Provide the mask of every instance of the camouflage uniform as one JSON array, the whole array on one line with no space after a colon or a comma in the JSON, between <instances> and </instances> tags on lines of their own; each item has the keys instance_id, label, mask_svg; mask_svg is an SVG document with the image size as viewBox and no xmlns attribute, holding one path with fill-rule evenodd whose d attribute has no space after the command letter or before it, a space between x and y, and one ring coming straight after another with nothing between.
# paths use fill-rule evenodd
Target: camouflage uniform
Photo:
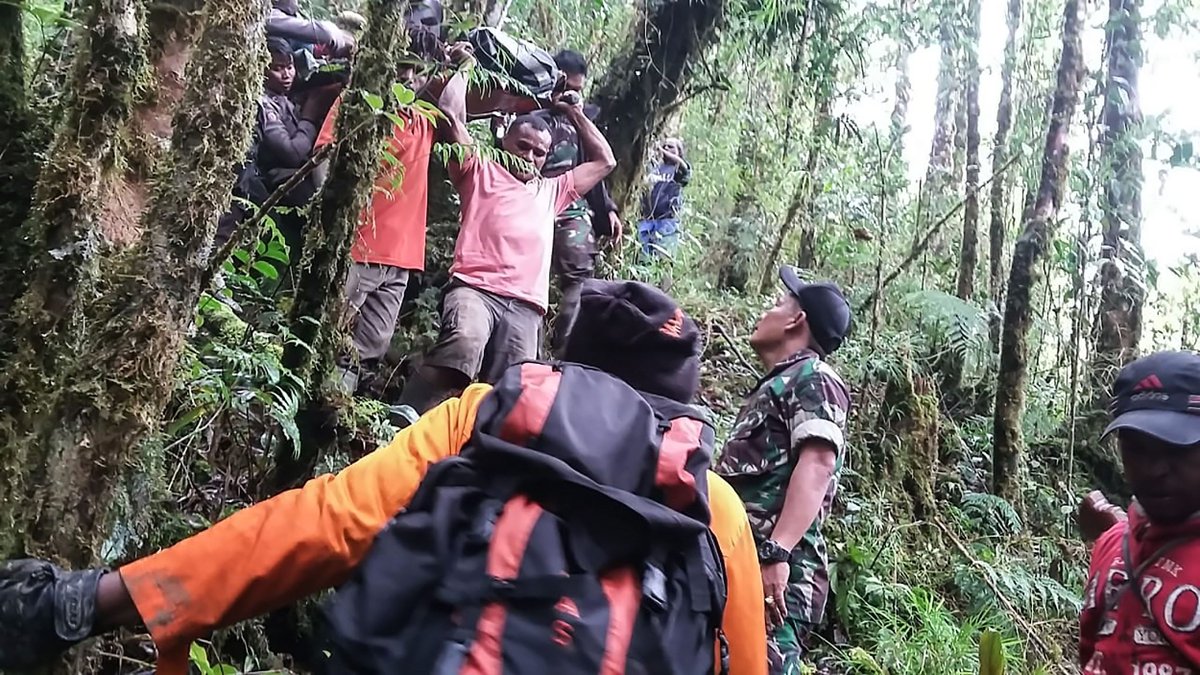
<instances>
[{"instance_id":1,"label":"camouflage uniform","mask_svg":"<svg viewBox=\"0 0 1200 675\"><path fill-rule=\"evenodd\" d=\"M802 350L778 364L762 379L742 407L715 470L732 485L744 502L757 543L769 539L782 509L791 475L798 459L798 450L806 441L816 438L832 442L837 452L835 470L814 523L794 550L786 598L788 617L783 626L775 630L768 641L772 675L799 673L800 660L808 635L822 621L829 590L829 574L826 547L820 527L830 512L844 458L846 421L850 405L849 392L840 377L814 351Z\"/></svg>"},{"instance_id":2,"label":"camouflage uniform","mask_svg":"<svg viewBox=\"0 0 1200 675\"><path fill-rule=\"evenodd\" d=\"M595 253L595 241L590 220L589 206L586 197L582 197L557 216L555 223L555 233L552 262L554 273L560 277L581 281L592 276ZM579 164L581 155L577 130L565 116L544 112L539 114L551 128L551 144L542 172L545 177L552 178L571 170Z\"/></svg>"}]
</instances>

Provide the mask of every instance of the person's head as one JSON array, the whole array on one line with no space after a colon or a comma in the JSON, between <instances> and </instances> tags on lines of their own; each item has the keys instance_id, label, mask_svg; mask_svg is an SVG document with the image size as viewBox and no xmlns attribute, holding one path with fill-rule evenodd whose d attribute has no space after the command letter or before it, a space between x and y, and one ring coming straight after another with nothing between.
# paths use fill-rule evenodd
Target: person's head
<instances>
[{"instance_id":1,"label":"person's head","mask_svg":"<svg viewBox=\"0 0 1200 675\"><path fill-rule=\"evenodd\" d=\"M531 173L512 168L513 175L526 182L536 177L544 165L550 148L551 140L550 128L544 119L536 115L526 114L517 117L509 126L501 141L502 149L529 162L537 170Z\"/></svg>"},{"instance_id":2,"label":"person's head","mask_svg":"<svg viewBox=\"0 0 1200 675\"><path fill-rule=\"evenodd\" d=\"M273 94L287 94L291 89L295 76L295 69L291 45L284 39L277 37L268 37L267 44L270 60L265 73L265 88Z\"/></svg>"},{"instance_id":3,"label":"person's head","mask_svg":"<svg viewBox=\"0 0 1200 675\"><path fill-rule=\"evenodd\" d=\"M558 85L558 92L564 92L571 91L582 94L588 73L588 69L585 57L579 52L568 49L562 49L554 57L554 61L561 74L561 79Z\"/></svg>"},{"instance_id":4,"label":"person's head","mask_svg":"<svg viewBox=\"0 0 1200 675\"><path fill-rule=\"evenodd\" d=\"M1103 435L1116 434L1127 480L1147 516L1153 521L1165 524L1177 523L1200 511L1200 355L1190 352L1160 352L1138 359L1121 370L1113 386L1113 395L1109 409L1112 419Z\"/></svg>"},{"instance_id":5,"label":"person's head","mask_svg":"<svg viewBox=\"0 0 1200 675\"><path fill-rule=\"evenodd\" d=\"M593 280L584 281L576 321L567 339L563 353L564 360L598 368L622 380L635 389L684 403L690 403L699 389L699 357L701 349L700 333L695 323L672 298L653 286L633 281Z\"/></svg>"},{"instance_id":6,"label":"person's head","mask_svg":"<svg viewBox=\"0 0 1200 675\"><path fill-rule=\"evenodd\" d=\"M408 50L401 58L397 73L397 78L400 83L415 91L424 87L428 80L429 65L440 61L441 46L436 36L429 31L419 30L410 33Z\"/></svg>"},{"instance_id":7,"label":"person's head","mask_svg":"<svg viewBox=\"0 0 1200 675\"><path fill-rule=\"evenodd\" d=\"M793 267L784 265L780 270L780 277L784 288L774 305L763 313L758 321L750 338L751 347L768 366L773 366L775 362L803 349L812 349L822 356L828 356L838 349L849 331L851 319L849 303L838 286L830 282L807 283L802 281Z\"/></svg>"},{"instance_id":8,"label":"person's head","mask_svg":"<svg viewBox=\"0 0 1200 675\"><path fill-rule=\"evenodd\" d=\"M662 140L659 145L660 150L673 154L681 158L684 158L685 149L682 139L675 137L670 137Z\"/></svg>"}]
</instances>

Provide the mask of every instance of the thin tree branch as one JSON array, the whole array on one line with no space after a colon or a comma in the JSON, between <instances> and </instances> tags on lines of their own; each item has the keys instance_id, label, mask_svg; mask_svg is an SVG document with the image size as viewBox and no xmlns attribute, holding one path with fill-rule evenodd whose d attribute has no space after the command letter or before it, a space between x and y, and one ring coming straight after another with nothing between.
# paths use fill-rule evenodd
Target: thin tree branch
<instances>
[{"instance_id":1,"label":"thin tree branch","mask_svg":"<svg viewBox=\"0 0 1200 675\"><path fill-rule=\"evenodd\" d=\"M914 244L908 256L885 278L877 291L873 291L871 295L864 301L863 306L872 306L877 302L883 291L891 283L925 252L932 240L944 225L965 205L966 199L962 199L933 224L922 239ZM1019 155L1014 155L997 171L985 181L978 186L977 190L984 188L1010 168L1019 159Z\"/></svg>"}]
</instances>

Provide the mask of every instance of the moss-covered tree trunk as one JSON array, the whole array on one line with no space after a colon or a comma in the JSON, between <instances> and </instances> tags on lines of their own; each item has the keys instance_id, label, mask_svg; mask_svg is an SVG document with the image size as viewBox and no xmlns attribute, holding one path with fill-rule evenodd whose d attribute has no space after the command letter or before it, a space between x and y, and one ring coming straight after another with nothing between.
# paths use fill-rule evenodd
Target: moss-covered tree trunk
<instances>
[{"instance_id":1,"label":"moss-covered tree trunk","mask_svg":"<svg viewBox=\"0 0 1200 675\"><path fill-rule=\"evenodd\" d=\"M1009 136L1013 121L1013 75L1016 67L1018 36L1021 24L1022 0L1009 0L1007 10L1007 36L1001 72L1001 90L997 113L997 125L993 143L992 166L993 174L997 174L1007 161L1009 150ZM993 180L990 191L989 210L989 298L997 309L1002 307L1004 292L1004 249L1008 220L1006 216L1008 196L1006 186L1008 182L1002 177ZM990 336L993 352L999 353L1000 343L1000 319L998 311L990 323Z\"/></svg>"},{"instance_id":2,"label":"moss-covered tree trunk","mask_svg":"<svg viewBox=\"0 0 1200 675\"><path fill-rule=\"evenodd\" d=\"M627 210L632 204L642 177L644 160L655 138L661 131L675 103L681 98L692 78L695 65L718 39L717 27L723 22L725 0L653 0L645 5L636 21L628 43L598 83L590 100L601 109L599 122L616 155L618 165L608 179L612 196L621 211Z\"/></svg>"},{"instance_id":3,"label":"moss-covered tree trunk","mask_svg":"<svg viewBox=\"0 0 1200 675\"><path fill-rule=\"evenodd\" d=\"M966 116L965 200L959 265L956 282L956 293L959 298L970 301L974 295L975 277L979 259L978 248L978 231L979 209L978 191L980 172L979 100L980 70L978 55L980 31L980 0L969 0L965 57L967 67L964 105Z\"/></svg>"},{"instance_id":4,"label":"moss-covered tree trunk","mask_svg":"<svg viewBox=\"0 0 1200 675\"><path fill-rule=\"evenodd\" d=\"M370 108L362 94L369 93L389 98L390 86L395 80L398 58L406 45L402 19L408 3L404 0L372 0L368 6L368 23L355 64L354 79L339 113L337 124L338 145L331 162L329 175L309 221L291 318L291 330L299 341L286 347L283 362L303 379L314 402L303 414L305 435L300 449L286 447L277 455L275 487L282 488L308 477L324 446L332 444L335 418L327 414L324 389L336 356L344 349L344 287L351 262L349 255L361 211L367 204L381 161L380 150L392 124Z\"/></svg>"},{"instance_id":5,"label":"moss-covered tree trunk","mask_svg":"<svg viewBox=\"0 0 1200 675\"><path fill-rule=\"evenodd\" d=\"M1054 232L1054 218L1063 198L1068 170L1068 133L1077 102L1083 67L1080 31L1079 0L1067 0L1064 11L1063 39L1049 124L1045 139L1040 182L1032 207L1026 211L1024 229L1015 246L1006 299L994 418L993 491L1016 505L1020 500L1020 472L1023 447L1022 423L1029 366L1028 334L1033 320L1033 293L1041 279L1041 265Z\"/></svg>"},{"instance_id":6,"label":"moss-covered tree trunk","mask_svg":"<svg viewBox=\"0 0 1200 675\"><path fill-rule=\"evenodd\" d=\"M1102 429L1111 386L1119 369L1135 358L1142 331L1142 314L1145 301L1145 263L1141 245L1141 225L1142 155L1140 147L1141 115L1138 84L1143 61L1140 24L1141 0L1110 0L1106 43L1107 65L1103 112L1104 132L1101 138L1101 163L1105 186L1103 198L1103 239L1099 305L1097 310L1091 371L1092 411L1079 445L1080 457L1099 486L1111 492L1119 489L1122 483L1120 467L1112 444L1099 444L1098 436Z\"/></svg>"},{"instance_id":7,"label":"moss-covered tree trunk","mask_svg":"<svg viewBox=\"0 0 1200 675\"><path fill-rule=\"evenodd\" d=\"M40 135L34 131L42 127L30 109L26 76L26 55L24 45L22 8L19 3L0 3L0 278L16 278L16 270L23 270L29 254L29 243L23 227L28 214L38 171L38 151L45 147L39 145ZM0 334L5 332L3 318L21 286L0 283Z\"/></svg>"},{"instance_id":8,"label":"moss-covered tree trunk","mask_svg":"<svg viewBox=\"0 0 1200 675\"><path fill-rule=\"evenodd\" d=\"M75 85L84 99L73 106L54 146L72 151L71 157L51 156L39 188L39 206L47 224L47 246L67 246L65 255L46 249L35 271L35 285L20 303L21 321L47 328L38 342L27 339L4 373L6 405L0 417L0 444L17 463L20 492L8 492L0 510L4 533L18 533L0 540L0 556L26 552L84 565L95 562L108 529L108 504L117 480L136 449L156 428L173 385L179 353L193 317L217 219L226 202L230 184L229 172L216 168L230 166L247 148L257 95L261 87L263 27L267 4L261 0L208 0L200 46L188 69L187 90L174 121L170 148L146 216L146 236L133 248L103 259L89 247L97 240L95 214L86 210L94 193L79 195L51 182L66 167L79 167L81 145L94 154L113 151L93 131L99 126L116 133L127 120L131 82L117 81L115 76L141 68L141 22L135 5L99 0L86 25L92 39L81 55ZM76 281L74 293L79 294L83 270L92 276L85 299L73 297L73 309L48 282L60 277ZM83 222L74 222L44 195L69 194ZM109 87L125 94L100 106L91 97L109 95ZM114 62L114 44L127 59ZM250 55L230 60L229 54Z\"/></svg>"},{"instance_id":9,"label":"moss-covered tree trunk","mask_svg":"<svg viewBox=\"0 0 1200 675\"><path fill-rule=\"evenodd\" d=\"M63 115L50 148L44 150L45 161L35 189L30 213L21 235L29 253L20 255L0 272L1 297L12 298L12 306L0 306L0 310L12 321L0 342L0 362L13 363L12 352L22 349L42 352L47 364L79 353L70 347L60 355L44 349L44 336L54 334L72 324L81 296L85 305L95 276L101 241L97 235L103 210L102 198L106 177L116 164L121 131L130 116L133 95L144 66L141 29L141 3L130 0L91 0L82 4L80 33ZM54 382L33 382L35 388L54 387ZM38 371L20 376L39 378Z\"/></svg>"}]
</instances>

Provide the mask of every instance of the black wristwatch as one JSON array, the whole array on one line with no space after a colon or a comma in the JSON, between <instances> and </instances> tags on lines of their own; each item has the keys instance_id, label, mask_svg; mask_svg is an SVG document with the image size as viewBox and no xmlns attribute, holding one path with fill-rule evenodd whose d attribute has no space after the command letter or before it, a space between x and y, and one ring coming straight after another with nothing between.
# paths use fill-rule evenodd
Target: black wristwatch
<instances>
[{"instance_id":1,"label":"black wristwatch","mask_svg":"<svg viewBox=\"0 0 1200 675\"><path fill-rule=\"evenodd\" d=\"M762 542L758 547L758 556L761 563L771 563L790 562L792 553L773 540L768 539Z\"/></svg>"}]
</instances>

